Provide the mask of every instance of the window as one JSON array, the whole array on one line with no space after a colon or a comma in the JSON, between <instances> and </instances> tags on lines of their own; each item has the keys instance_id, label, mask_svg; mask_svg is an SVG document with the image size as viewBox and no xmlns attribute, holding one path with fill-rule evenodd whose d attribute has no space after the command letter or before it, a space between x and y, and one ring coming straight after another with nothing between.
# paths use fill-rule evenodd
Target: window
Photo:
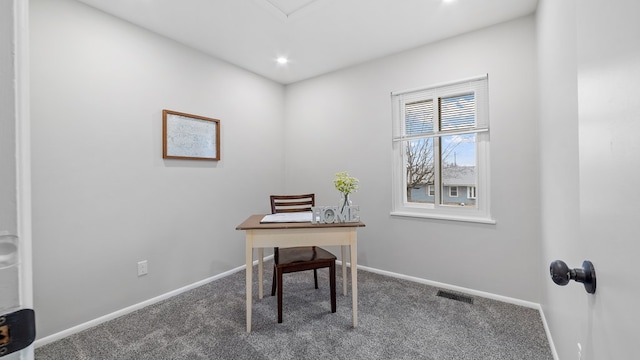
<instances>
[{"instance_id":1,"label":"window","mask_svg":"<svg viewBox=\"0 0 640 360\"><path fill-rule=\"evenodd\" d=\"M392 215L427 217L456 220L495 223L490 217L489 200L489 127L488 104L488 76L483 76L434 87L392 93L393 119L393 206Z\"/></svg>"},{"instance_id":2,"label":"window","mask_svg":"<svg viewBox=\"0 0 640 360\"><path fill-rule=\"evenodd\" d=\"M435 195L435 190L433 185L427 185L427 196L432 197L436 196Z\"/></svg>"},{"instance_id":3,"label":"window","mask_svg":"<svg viewBox=\"0 0 640 360\"><path fill-rule=\"evenodd\" d=\"M470 199L476 199L476 187L474 186L470 186L468 187L467 188L467 198Z\"/></svg>"}]
</instances>

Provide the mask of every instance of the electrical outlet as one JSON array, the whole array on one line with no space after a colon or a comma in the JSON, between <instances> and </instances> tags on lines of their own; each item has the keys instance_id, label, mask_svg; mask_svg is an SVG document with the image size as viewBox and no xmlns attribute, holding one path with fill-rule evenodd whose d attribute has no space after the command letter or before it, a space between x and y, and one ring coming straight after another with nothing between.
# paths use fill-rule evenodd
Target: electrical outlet
<instances>
[{"instance_id":1,"label":"electrical outlet","mask_svg":"<svg viewBox=\"0 0 640 360\"><path fill-rule=\"evenodd\" d=\"M147 260L142 260L144 261L140 261L137 263L138 271L138 276L142 276L147 274L148 272L148 265Z\"/></svg>"}]
</instances>

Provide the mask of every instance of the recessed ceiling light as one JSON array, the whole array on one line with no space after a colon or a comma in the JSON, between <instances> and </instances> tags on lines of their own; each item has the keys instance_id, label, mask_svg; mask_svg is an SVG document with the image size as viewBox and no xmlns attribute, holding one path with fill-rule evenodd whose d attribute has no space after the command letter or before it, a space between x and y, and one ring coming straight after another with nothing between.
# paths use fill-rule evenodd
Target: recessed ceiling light
<instances>
[{"instance_id":1,"label":"recessed ceiling light","mask_svg":"<svg viewBox=\"0 0 640 360\"><path fill-rule=\"evenodd\" d=\"M276 59L277 63L282 65L287 64L289 60L287 59L289 58L283 57L279 57Z\"/></svg>"}]
</instances>

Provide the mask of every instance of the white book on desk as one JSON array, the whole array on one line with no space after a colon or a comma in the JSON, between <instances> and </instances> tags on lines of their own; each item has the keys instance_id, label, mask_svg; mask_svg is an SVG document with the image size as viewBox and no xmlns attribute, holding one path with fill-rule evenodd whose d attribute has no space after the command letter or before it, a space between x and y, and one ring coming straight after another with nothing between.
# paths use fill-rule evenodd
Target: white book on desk
<instances>
[{"instance_id":1,"label":"white book on desk","mask_svg":"<svg viewBox=\"0 0 640 360\"><path fill-rule=\"evenodd\" d=\"M312 212L303 212L281 213L271 214L264 216L260 222L263 223L277 223L300 222L311 222L312 218Z\"/></svg>"}]
</instances>

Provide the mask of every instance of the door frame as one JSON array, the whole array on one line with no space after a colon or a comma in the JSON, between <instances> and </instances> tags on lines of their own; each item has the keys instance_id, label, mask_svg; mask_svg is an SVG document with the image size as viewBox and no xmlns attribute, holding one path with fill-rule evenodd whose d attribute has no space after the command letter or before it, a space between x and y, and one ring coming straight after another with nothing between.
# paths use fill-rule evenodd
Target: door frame
<instances>
[{"instance_id":1,"label":"door frame","mask_svg":"<svg viewBox=\"0 0 640 360\"><path fill-rule=\"evenodd\" d=\"M30 103L29 72L29 1L19 0L13 0L15 21L14 30L15 45L16 107L15 119L16 123L17 193L17 228L20 241L20 259L21 263L20 280L20 300L22 308L33 308L32 255L31 180Z\"/></svg>"},{"instance_id":2,"label":"door frame","mask_svg":"<svg viewBox=\"0 0 640 360\"><path fill-rule=\"evenodd\" d=\"M29 50L29 0L13 0L13 12L14 84L15 108L14 112L15 130L16 184L16 212L17 218L16 233L18 237L19 271L19 307L33 309L33 265L32 254L31 179L30 103ZM34 360L34 343L26 348L11 355L7 358L17 358L23 360Z\"/></svg>"}]
</instances>

